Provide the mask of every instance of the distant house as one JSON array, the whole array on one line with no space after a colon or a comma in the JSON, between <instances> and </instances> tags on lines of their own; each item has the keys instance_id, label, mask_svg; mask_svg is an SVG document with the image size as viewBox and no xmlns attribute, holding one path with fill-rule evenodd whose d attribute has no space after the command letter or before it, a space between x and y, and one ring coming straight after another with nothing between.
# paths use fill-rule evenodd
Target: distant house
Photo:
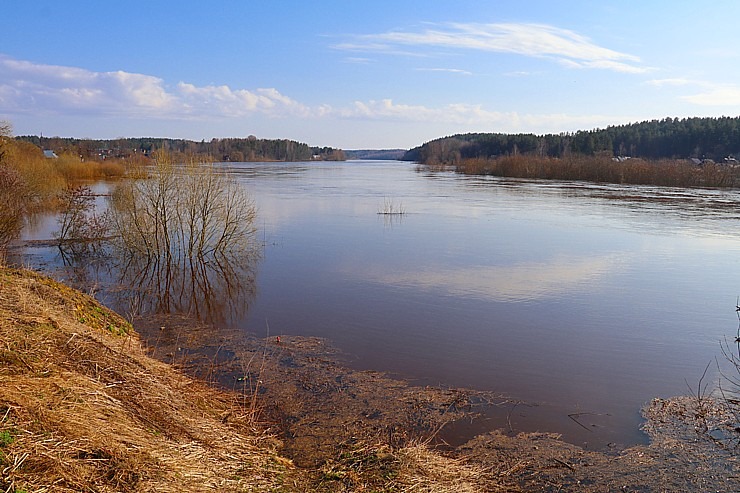
<instances>
[{"instance_id":1,"label":"distant house","mask_svg":"<svg viewBox=\"0 0 740 493\"><path fill-rule=\"evenodd\" d=\"M46 158L54 159L58 158L58 157L53 150L45 150L43 151L45 159Z\"/></svg>"}]
</instances>

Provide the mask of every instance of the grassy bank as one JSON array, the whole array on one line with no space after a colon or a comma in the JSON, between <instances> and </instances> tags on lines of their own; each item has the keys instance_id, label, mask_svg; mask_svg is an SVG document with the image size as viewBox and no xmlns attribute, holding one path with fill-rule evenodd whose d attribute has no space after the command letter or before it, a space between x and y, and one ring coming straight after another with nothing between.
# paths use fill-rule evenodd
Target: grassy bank
<instances>
[{"instance_id":1,"label":"grassy bank","mask_svg":"<svg viewBox=\"0 0 740 493\"><path fill-rule=\"evenodd\" d=\"M561 158L537 157L519 155L495 158L486 158L464 159L453 167L458 172L471 175L487 175L518 178L565 180L579 180L604 183L668 186L683 187L733 187L740 186L740 168L711 164L699 166L684 160L666 160L650 161L639 159L630 159L622 161L615 161L607 157L572 156Z\"/></svg>"},{"instance_id":2,"label":"grassy bank","mask_svg":"<svg viewBox=\"0 0 740 493\"><path fill-rule=\"evenodd\" d=\"M301 469L279 454L280 440L255 418L251 401L236 392L221 391L186 376L149 356L129 323L88 296L42 276L26 271L0 269L0 491L12 493L49 492L314 491L485 491L483 468L445 458L416 443L396 450L379 444L355 444L335 459L315 468Z\"/></svg>"},{"instance_id":3,"label":"grassy bank","mask_svg":"<svg viewBox=\"0 0 740 493\"><path fill-rule=\"evenodd\" d=\"M284 483L292 465L276 453L277 443L254 423L251 415L243 411L237 398L187 378L147 356L128 323L87 296L36 274L3 269L0 273L0 447L0 491L17 492L48 491L62 492L97 491L270 491Z\"/></svg>"},{"instance_id":4,"label":"grassy bank","mask_svg":"<svg viewBox=\"0 0 740 493\"><path fill-rule=\"evenodd\" d=\"M381 406L374 413L345 411L348 436L321 463L300 467L284 456L278 428L271 430L255 416L253 402L238 392L219 390L150 357L129 323L88 296L29 271L0 269L0 491L10 493L53 492L148 492L152 491L395 492L564 491L739 491L740 464L734 451L718 445L716 439L697 431L697 415L706 429L720 429L728 419L719 408L708 415L706 399L697 414L696 399L654 400L645 414L652 444L605 454L562 442L553 434L540 433L512 435L497 431L482 435L445 455L411 439L399 445L384 443L381 437L404 431L380 425L373 441L363 439L351 426L378 427ZM304 404L311 407L338 396L361 401L370 399L349 382L357 378L384 381L380 376L360 372L354 376L341 370L342 378L323 379L318 367L308 365L290 348L293 344L288 336L279 346L273 342L278 361L289 360L285 371L300 372L302 385L315 399ZM376 397L402 407L407 400L411 417L421 417L426 409L436 412L429 399L410 398L429 391L387 381ZM327 413L304 425L309 432L327 424ZM320 364L339 371L337 364L327 360ZM259 401L257 408L271 407L275 403ZM294 433L299 420L287 424ZM334 392L330 386L342 382Z\"/></svg>"}]
</instances>

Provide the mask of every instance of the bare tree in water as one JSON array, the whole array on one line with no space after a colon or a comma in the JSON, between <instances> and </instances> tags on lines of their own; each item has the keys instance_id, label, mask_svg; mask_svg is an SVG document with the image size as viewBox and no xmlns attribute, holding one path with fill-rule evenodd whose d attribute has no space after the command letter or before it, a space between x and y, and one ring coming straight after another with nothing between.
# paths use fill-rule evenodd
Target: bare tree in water
<instances>
[{"instance_id":1,"label":"bare tree in water","mask_svg":"<svg viewBox=\"0 0 740 493\"><path fill-rule=\"evenodd\" d=\"M121 256L123 277L134 292L128 294L130 298L144 300L148 308L160 312L192 313L202 319L223 311L224 300L236 298L253 288L252 262L259 255L255 230L256 207L243 188L230 176L220 171L211 162L193 161L180 165L174 163L168 152L157 152L149 178L124 182L113 193L111 199L111 221L116 249Z\"/></svg>"}]
</instances>

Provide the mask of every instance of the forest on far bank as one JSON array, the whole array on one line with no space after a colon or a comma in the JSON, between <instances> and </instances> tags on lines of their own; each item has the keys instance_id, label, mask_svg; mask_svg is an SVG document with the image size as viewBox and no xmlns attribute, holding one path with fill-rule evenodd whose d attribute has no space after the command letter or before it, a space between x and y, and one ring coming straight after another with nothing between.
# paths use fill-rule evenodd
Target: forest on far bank
<instances>
[{"instance_id":1,"label":"forest on far bank","mask_svg":"<svg viewBox=\"0 0 740 493\"><path fill-rule=\"evenodd\" d=\"M87 160L102 160L110 158L125 158L135 155L148 155L157 150L165 150L172 153L208 156L217 161L235 162L276 161L345 160L344 151L336 148L310 146L304 143L286 139L260 139L251 135L245 138L228 138L205 140L199 142L185 139L155 138L82 139L76 138L32 136L17 136L16 140L29 142L45 150L53 151L58 154L73 154Z\"/></svg>"},{"instance_id":2,"label":"forest on far bank","mask_svg":"<svg viewBox=\"0 0 740 493\"><path fill-rule=\"evenodd\" d=\"M740 117L694 118L668 118L571 133L538 135L532 134L479 133L458 134L433 140L406 152L402 159L427 164L458 164L461 160L526 155L540 157L560 158L575 154L585 156L642 158L649 160L672 159L695 159L719 162L740 157Z\"/></svg>"}]
</instances>

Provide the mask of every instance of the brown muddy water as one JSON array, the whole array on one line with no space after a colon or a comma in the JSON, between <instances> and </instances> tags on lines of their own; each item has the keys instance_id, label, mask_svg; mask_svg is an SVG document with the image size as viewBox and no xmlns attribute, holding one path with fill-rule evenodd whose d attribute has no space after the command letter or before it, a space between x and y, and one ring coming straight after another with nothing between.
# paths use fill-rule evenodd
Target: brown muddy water
<instances>
[{"instance_id":1,"label":"brown muddy water","mask_svg":"<svg viewBox=\"0 0 740 493\"><path fill-rule=\"evenodd\" d=\"M733 191L698 190L500 179L418 171L414 164L391 161L341 163L232 163L223 166L250 191L259 209L259 240L263 246L261 259L255 259L243 288L230 299L217 281L205 295L219 302L206 304L213 321L258 337L288 335L326 338L341 351L343 361L354 368L383 371L422 385L471 388L511 396L509 406L489 408L484 417L445 429L444 438L454 445L489 429L556 432L572 443L598 449L644 443L639 410L652 398L694 393L707 363L712 363L706 380L715 382L718 374L715 358L721 363L720 340L734 336L737 324L734 307L740 291L740 193ZM34 247L19 251L18 262L53 274L79 286L91 286L100 300L125 313L136 308L108 284L106 265L72 273L59 270L62 260L54 248ZM55 226L54 218L41 218L25 232L25 239L48 239ZM406 212L400 215L378 214L390 203Z\"/></svg>"}]
</instances>

